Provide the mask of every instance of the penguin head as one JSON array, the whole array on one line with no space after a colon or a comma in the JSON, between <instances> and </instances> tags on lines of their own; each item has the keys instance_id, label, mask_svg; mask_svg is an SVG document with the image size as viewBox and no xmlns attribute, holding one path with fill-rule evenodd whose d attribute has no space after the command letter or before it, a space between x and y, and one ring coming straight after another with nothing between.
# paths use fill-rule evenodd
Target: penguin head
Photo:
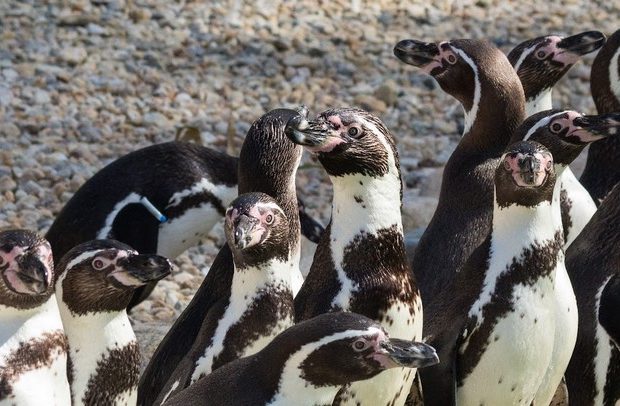
<instances>
[{"instance_id":1,"label":"penguin head","mask_svg":"<svg viewBox=\"0 0 620 406\"><path fill-rule=\"evenodd\" d=\"M387 128L378 118L363 110L354 108L337 108L324 111L314 120L294 119L288 122L285 132L294 143L302 145L317 155L319 160L329 175L333 178L343 177L349 175L358 175L374 177L380 177L392 172L400 177L397 150L392 136Z\"/></svg>"},{"instance_id":2,"label":"penguin head","mask_svg":"<svg viewBox=\"0 0 620 406\"><path fill-rule=\"evenodd\" d=\"M620 30L617 31L610 35L605 44L598 53L593 62L590 77L590 84L592 96L598 112L602 113L607 112L620 111Z\"/></svg>"},{"instance_id":3,"label":"penguin head","mask_svg":"<svg viewBox=\"0 0 620 406\"><path fill-rule=\"evenodd\" d=\"M501 158L495 174L495 191L497 203L502 207L514 204L523 206L532 207L544 201L551 201L555 184L555 174L552 155L543 145L533 141L523 141L510 145Z\"/></svg>"},{"instance_id":4,"label":"penguin head","mask_svg":"<svg viewBox=\"0 0 620 406\"><path fill-rule=\"evenodd\" d=\"M171 273L172 265L168 259L154 254L139 254L126 244L113 240L95 240L78 245L70 250L61 260L58 266L57 293L61 294L60 300L65 303L72 313L82 315L91 312L99 312L120 311L126 309L135 289L148 283L159 280Z\"/></svg>"},{"instance_id":5,"label":"penguin head","mask_svg":"<svg viewBox=\"0 0 620 406\"><path fill-rule=\"evenodd\" d=\"M407 39L397 43L394 48L394 55L403 62L420 68L426 73L434 77L444 91L456 98L463 106L466 113L476 110L481 97L483 82L499 88L503 87L514 99L523 93L518 79L505 56L498 48L488 41L484 40L462 39L433 43L428 43L413 39Z\"/></svg>"},{"instance_id":6,"label":"penguin head","mask_svg":"<svg viewBox=\"0 0 620 406\"><path fill-rule=\"evenodd\" d=\"M289 252L289 223L285 213L278 205L276 201L268 195L263 193L248 193L241 195L234 200L226 211L225 220L225 229L227 241L234 255L237 266L246 266L259 263L270 258L279 257L283 260L287 259Z\"/></svg>"},{"instance_id":7,"label":"penguin head","mask_svg":"<svg viewBox=\"0 0 620 406\"><path fill-rule=\"evenodd\" d=\"M0 283L0 304L11 307L24 308L30 308L35 307L45 302L53 292L53 259L52 252L49 242L34 232L16 229L0 231L0 272L2 283Z\"/></svg>"},{"instance_id":8,"label":"penguin head","mask_svg":"<svg viewBox=\"0 0 620 406\"><path fill-rule=\"evenodd\" d=\"M586 115L570 110L548 110L533 115L524 121L516 131L512 138L513 142L524 140L535 141L545 146L552 154L556 165L568 166L588 144L609 137L620 136L620 113L614 113L599 115Z\"/></svg>"},{"instance_id":9,"label":"penguin head","mask_svg":"<svg viewBox=\"0 0 620 406\"><path fill-rule=\"evenodd\" d=\"M293 370L299 373L301 378L315 386L336 386L370 378L387 369L400 367L419 368L433 365L439 362L435 349L427 344L405 340L390 338L382 327L374 321L354 313L336 312L321 315L302 322L286 330L269 345L267 352L277 351L288 356L288 364L295 362Z\"/></svg>"},{"instance_id":10,"label":"penguin head","mask_svg":"<svg viewBox=\"0 0 620 406\"><path fill-rule=\"evenodd\" d=\"M508 59L517 72L524 89L526 100L534 99L547 90L551 89L557 82L582 56L597 50L605 43L605 36L599 31L588 31L568 37L563 37L552 35L539 37L523 42L515 47L508 55Z\"/></svg>"}]
</instances>

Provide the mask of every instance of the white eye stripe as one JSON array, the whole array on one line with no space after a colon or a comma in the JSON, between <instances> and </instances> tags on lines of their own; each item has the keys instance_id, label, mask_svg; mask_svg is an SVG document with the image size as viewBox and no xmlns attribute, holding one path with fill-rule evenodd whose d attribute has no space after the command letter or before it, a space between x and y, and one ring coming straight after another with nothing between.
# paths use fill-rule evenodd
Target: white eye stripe
<instances>
[{"instance_id":1,"label":"white eye stripe","mask_svg":"<svg viewBox=\"0 0 620 406\"><path fill-rule=\"evenodd\" d=\"M554 118L558 116L566 113L568 111L562 111L560 112L550 116L546 117L538 122L528 131L523 139L523 141L527 141L538 129L546 125Z\"/></svg>"},{"instance_id":2,"label":"white eye stripe","mask_svg":"<svg viewBox=\"0 0 620 406\"><path fill-rule=\"evenodd\" d=\"M471 109L469 111L465 111L465 118L463 134L467 133L471 128L476 118L479 107L481 96L481 85L479 76L479 72L478 68L476 64L467 53L460 49L452 45L449 47L464 60L472 69L474 73L475 88L474 89L474 95Z\"/></svg>"},{"instance_id":3,"label":"white eye stripe","mask_svg":"<svg viewBox=\"0 0 620 406\"><path fill-rule=\"evenodd\" d=\"M528 56L537 48L538 44L532 46L525 49L521 54L514 66L514 70L517 72L524 61L527 57Z\"/></svg>"},{"instance_id":4,"label":"white eye stripe","mask_svg":"<svg viewBox=\"0 0 620 406\"><path fill-rule=\"evenodd\" d=\"M90 251L86 252L79 255L73 259L67 264L66 269L66 270L70 270L71 269L77 265L87 260L91 261L100 253L106 250L102 249L98 249L100 250Z\"/></svg>"},{"instance_id":5,"label":"white eye stripe","mask_svg":"<svg viewBox=\"0 0 620 406\"><path fill-rule=\"evenodd\" d=\"M283 216L287 216L286 215L282 209L277 204L272 202L267 202L269 203L260 203L256 206L259 208L269 209L273 211L274 210L280 212Z\"/></svg>"}]
</instances>

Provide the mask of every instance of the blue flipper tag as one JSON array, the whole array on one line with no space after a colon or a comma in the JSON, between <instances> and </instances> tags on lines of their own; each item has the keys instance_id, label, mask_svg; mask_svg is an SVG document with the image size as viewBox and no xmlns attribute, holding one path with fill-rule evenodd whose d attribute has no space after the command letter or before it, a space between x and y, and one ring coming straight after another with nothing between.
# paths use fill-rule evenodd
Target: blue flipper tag
<instances>
[{"instance_id":1,"label":"blue flipper tag","mask_svg":"<svg viewBox=\"0 0 620 406\"><path fill-rule=\"evenodd\" d=\"M162 223L166 222L169 219L164 215L149 201L147 197L143 196L142 198L141 196L140 202L154 217L158 219L159 222Z\"/></svg>"}]
</instances>

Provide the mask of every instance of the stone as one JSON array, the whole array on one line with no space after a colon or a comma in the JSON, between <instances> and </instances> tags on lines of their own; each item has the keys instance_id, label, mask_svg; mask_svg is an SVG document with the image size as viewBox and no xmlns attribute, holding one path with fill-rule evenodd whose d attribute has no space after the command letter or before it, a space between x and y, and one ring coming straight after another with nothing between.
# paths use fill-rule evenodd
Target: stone
<instances>
[{"instance_id":1,"label":"stone","mask_svg":"<svg viewBox=\"0 0 620 406\"><path fill-rule=\"evenodd\" d=\"M77 65L85 61L88 55L85 49L81 47L68 47L70 48L65 48L61 50L60 54L60 58L64 61L71 65Z\"/></svg>"}]
</instances>

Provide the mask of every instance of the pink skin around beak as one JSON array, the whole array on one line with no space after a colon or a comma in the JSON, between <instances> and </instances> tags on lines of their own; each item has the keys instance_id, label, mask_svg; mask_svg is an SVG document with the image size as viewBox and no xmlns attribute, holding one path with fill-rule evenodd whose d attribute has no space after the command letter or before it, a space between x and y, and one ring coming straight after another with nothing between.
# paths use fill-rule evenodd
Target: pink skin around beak
<instances>
[{"instance_id":1,"label":"pink skin around beak","mask_svg":"<svg viewBox=\"0 0 620 406\"><path fill-rule=\"evenodd\" d=\"M16 292L26 294L38 294L43 293L37 289L43 289L43 286L38 284L32 284L32 286L26 283L20 278L18 266L16 260L18 256L24 254L25 250L21 247L14 247L10 252L1 254L5 263L7 262L13 264L4 271L4 275L7 281ZM42 245L37 248L37 256L41 261L45 270L45 285L46 287L50 285L52 281L52 271L49 267L50 260L52 255L51 248L47 245ZM32 288L36 285L36 288Z\"/></svg>"},{"instance_id":2,"label":"pink skin around beak","mask_svg":"<svg viewBox=\"0 0 620 406\"><path fill-rule=\"evenodd\" d=\"M563 39L558 36L551 36L548 44L536 50L535 52L538 53L542 51L547 55L552 54L552 59L557 62L561 63L565 65L570 65L575 64L581 56L577 54L565 49L560 48L556 45Z\"/></svg>"},{"instance_id":3,"label":"pink skin around beak","mask_svg":"<svg viewBox=\"0 0 620 406\"><path fill-rule=\"evenodd\" d=\"M519 153L514 156L506 156L504 160L504 164L512 173L513 180L520 187L539 187L544 183L547 173L551 168L553 164L553 160L551 155L542 153L528 154L523 154Z\"/></svg>"},{"instance_id":4,"label":"pink skin around beak","mask_svg":"<svg viewBox=\"0 0 620 406\"><path fill-rule=\"evenodd\" d=\"M330 135L321 145L315 146L305 146L308 150L314 153L318 153L323 152L323 153L330 152L339 144L346 143L343 139L337 136ZM342 122L339 116L334 115L328 117L327 120L332 127L337 130L343 126Z\"/></svg>"},{"instance_id":5,"label":"pink skin around beak","mask_svg":"<svg viewBox=\"0 0 620 406\"><path fill-rule=\"evenodd\" d=\"M569 128L565 137L574 137L578 138L580 142L585 143L590 143L605 138L605 137L601 135L595 134L579 126L574 124L576 118L582 117L582 114L575 111L571 111L567 113L569 117L557 119L553 121L552 125L555 123L559 123L565 128Z\"/></svg>"},{"instance_id":6,"label":"pink skin around beak","mask_svg":"<svg viewBox=\"0 0 620 406\"><path fill-rule=\"evenodd\" d=\"M439 55L434 58L433 61L420 68L425 72L430 75L433 70L438 67L442 68L446 66L451 63L448 61L456 61L456 56L449 46L444 46L449 43L445 41L438 44L439 51Z\"/></svg>"}]
</instances>

